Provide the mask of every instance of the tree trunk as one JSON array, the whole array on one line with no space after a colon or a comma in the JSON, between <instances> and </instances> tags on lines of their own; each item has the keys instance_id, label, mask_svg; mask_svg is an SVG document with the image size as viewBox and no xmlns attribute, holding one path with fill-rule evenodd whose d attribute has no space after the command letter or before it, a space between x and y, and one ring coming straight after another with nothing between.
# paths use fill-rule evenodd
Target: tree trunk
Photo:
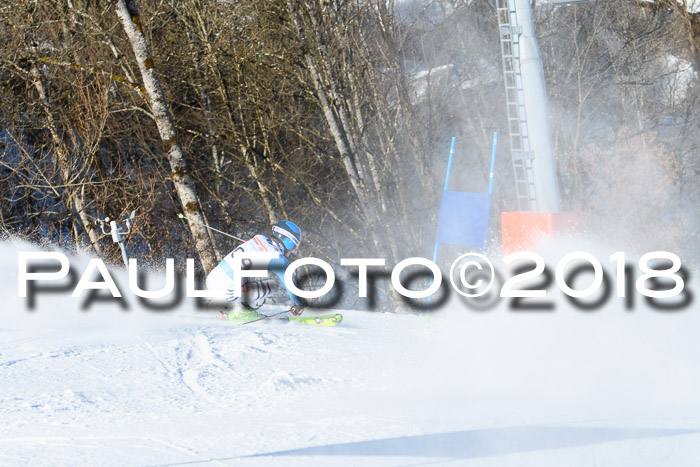
<instances>
[{"instance_id":1,"label":"tree trunk","mask_svg":"<svg viewBox=\"0 0 700 467\"><path fill-rule=\"evenodd\" d=\"M72 208L80 219L84 229L88 234L90 241L90 245L97 255L101 255L101 250L99 244L99 235L96 231L95 227L89 218L85 209L85 205L82 193L79 193L80 186L72 186L70 164L67 150L59 134L57 125L54 120L46 90L38 70L35 65L32 65L30 70L34 81L34 85L39 94L40 100L46 116L47 126L51 135L55 150L58 157L62 180L65 185L64 189L68 199L66 207L69 212ZM79 240L77 230L75 230L75 235L76 249L78 248Z\"/></svg>"},{"instance_id":2,"label":"tree trunk","mask_svg":"<svg viewBox=\"0 0 700 467\"><path fill-rule=\"evenodd\" d=\"M195 185L194 180L190 174L182 149L178 141L174 125L164 96L153 60L142 29L138 10L134 0L113 0L117 15L132 47L139 67L154 119L171 167L171 176L191 231L195 246L205 272L211 271L217 264L213 243L204 226L205 223Z\"/></svg>"}]
</instances>

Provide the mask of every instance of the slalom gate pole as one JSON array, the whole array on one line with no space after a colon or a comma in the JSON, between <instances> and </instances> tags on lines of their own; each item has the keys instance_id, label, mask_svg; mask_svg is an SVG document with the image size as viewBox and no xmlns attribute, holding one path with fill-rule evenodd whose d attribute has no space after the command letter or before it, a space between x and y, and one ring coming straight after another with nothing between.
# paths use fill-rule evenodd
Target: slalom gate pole
<instances>
[{"instance_id":1,"label":"slalom gate pole","mask_svg":"<svg viewBox=\"0 0 700 467\"><path fill-rule=\"evenodd\" d=\"M493 136L491 164L489 178L489 185L488 192L490 196L493 191L494 174L495 168L495 164L497 148L498 137L498 133L494 132Z\"/></svg>"},{"instance_id":2,"label":"slalom gate pole","mask_svg":"<svg viewBox=\"0 0 700 467\"><path fill-rule=\"evenodd\" d=\"M448 163L445 180L444 186L443 193L448 191L449 180L451 171L454 153L456 138L452 137L450 150L449 154ZM434 249L433 262L436 263L438 255L439 243L436 238L436 240Z\"/></svg>"},{"instance_id":3,"label":"slalom gate pole","mask_svg":"<svg viewBox=\"0 0 700 467\"><path fill-rule=\"evenodd\" d=\"M448 190L450 174L452 166L456 139L456 137L452 137L445 180L443 194ZM436 236L435 247L434 245L433 263L437 264L437 261L439 249L439 243ZM430 306L432 299L432 294L428 299L428 306L426 310L426 327L428 323L428 313L430 310ZM433 282L431 278L430 285L431 287Z\"/></svg>"},{"instance_id":4,"label":"slalom gate pole","mask_svg":"<svg viewBox=\"0 0 700 467\"><path fill-rule=\"evenodd\" d=\"M498 137L498 133L494 131L493 137L492 148L491 163L489 177L489 185L488 189L489 199L491 201L493 190L494 178L495 166L497 147ZM488 241L488 237L489 225L487 222L487 237L484 241L483 252L485 255L487 251Z\"/></svg>"}]
</instances>

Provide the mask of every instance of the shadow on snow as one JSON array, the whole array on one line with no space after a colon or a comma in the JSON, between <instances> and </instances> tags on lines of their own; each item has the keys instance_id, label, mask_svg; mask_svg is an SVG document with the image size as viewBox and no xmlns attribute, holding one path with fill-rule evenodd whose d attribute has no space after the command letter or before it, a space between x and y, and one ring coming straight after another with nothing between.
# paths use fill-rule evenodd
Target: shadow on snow
<instances>
[{"instance_id":1,"label":"shadow on snow","mask_svg":"<svg viewBox=\"0 0 700 467\"><path fill-rule=\"evenodd\" d=\"M426 435L410 436L316 446L262 453L246 456L215 459L222 460L261 457L302 456L385 456L418 457L473 458L522 453L532 451L578 447L588 445L634 439L666 437L695 433L699 430L674 429L579 427L536 427L516 427L470 430ZM184 465L186 463L169 465Z\"/></svg>"},{"instance_id":2,"label":"shadow on snow","mask_svg":"<svg viewBox=\"0 0 700 467\"><path fill-rule=\"evenodd\" d=\"M473 458L541 450L564 448L631 439L674 436L698 432L695 430L665 429L642 429L579 427L511 427L505 428L472 430L426 435L411 436L326 445L258 454L246 457L275 456L312 456L316 455L331 456L395 456Z\"/></svg>"}]
</instances>

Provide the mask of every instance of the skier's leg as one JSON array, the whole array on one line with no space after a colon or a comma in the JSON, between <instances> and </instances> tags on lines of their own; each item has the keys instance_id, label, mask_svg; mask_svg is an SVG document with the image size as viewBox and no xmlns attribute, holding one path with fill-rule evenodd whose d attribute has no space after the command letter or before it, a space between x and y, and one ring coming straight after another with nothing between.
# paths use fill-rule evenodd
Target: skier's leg
<instances>
[{"instance_id":1,"label":"skier's leg","mask_svg":"<svg viewBox=\"0 0 700 467\"><path fill-rule=\"evenodd\" d=\"M242 287L242 295L240 298L236 298L232 303L232 308L226 315L227 319L231 321L245 322L260 318L263 316L256 311L260 306L251 305L251 298L253 298L257 295L256 290L256 286L251 287L250 283L245 283Z\"/></svg>"},{"instance_id":2,"label":"skier's leg","mask_svg":"<svg viewBox=\"0 0 700 467\"><path fill-rule=\"evenodd\" d=\"M237 321L242 322L251 321L264 316L256 311L263 306L267 298L271 292L271 285L269 281L258 280L247 282L243 285L242 292L242 298L233 302L233 308L226 314L226 318L231 321Z\"/></svg>"},{"instance_id":3,"label":"skier's leg","mask_svg":"<svg viewBox=\"0 0 700 467\"><path fill-rule=\"evenodd\" d=\"M215 292L216 297L208 304L207 308L218 311L220 318L231 320L240 320L244 321L249 320L252 316L250 307L246 306L246 301L245 297L249 294L250 287L245 283L242 285L241 296L235 297L235 282L231 276L220 267L216 267L208 276L206 282L207 289L211 291Z\"/></svg>"},{"instance_id":4,"label":"skier's leg","mask_svg":"<svg viewBox=\"0 0 700 467\"><path fill-rule=\"evenodd\" d=\"M268 297L272 291L272 281L261 279L258 280L247 282L248 290L245 296L245 301L248 305L248 306L254 310L258 309L264 305Z\"/></svg>"},{"instance_id":5,"label":"skier's leg","mask_svg":"<svg viewBox=\"0 0 700 467\"><path fill-rule=\"evenodd\" d=\"M236 301L239 301L239 297L234 297L234 292L232 288L234 284L233 280L219 265L215 269L210 272L206 279L206 288L210 291L214 293L214 297L208 301L205 308L209 311L219 312L219 318L227 319L229 313L233 308Z\"/></svg>"}]
</instances>

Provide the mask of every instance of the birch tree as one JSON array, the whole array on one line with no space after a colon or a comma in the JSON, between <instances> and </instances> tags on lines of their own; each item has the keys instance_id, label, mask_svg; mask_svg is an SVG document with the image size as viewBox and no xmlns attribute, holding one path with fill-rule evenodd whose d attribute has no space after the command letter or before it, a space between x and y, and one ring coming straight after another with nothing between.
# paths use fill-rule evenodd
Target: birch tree
<instances>
[{"instance_id":1,"label":"birch tree","mask_svg":"<svg viewBox=\"0 0 700 467\"><path fill-rule=\"evenodd\" d=\"M113 3L120 22L127 36L137 61L151 109L152 114L171 168L171 177L174 184L194 241L195 247L199 255L204 270L208 272L214 268L218 262L215 253L213 241L207 229L197 193L194 180L189 171L187 161L177 138L177 134L171 117L149 47L143 31L138 9L134 0L117 0Z\"/></svg>"}]
</instances>

